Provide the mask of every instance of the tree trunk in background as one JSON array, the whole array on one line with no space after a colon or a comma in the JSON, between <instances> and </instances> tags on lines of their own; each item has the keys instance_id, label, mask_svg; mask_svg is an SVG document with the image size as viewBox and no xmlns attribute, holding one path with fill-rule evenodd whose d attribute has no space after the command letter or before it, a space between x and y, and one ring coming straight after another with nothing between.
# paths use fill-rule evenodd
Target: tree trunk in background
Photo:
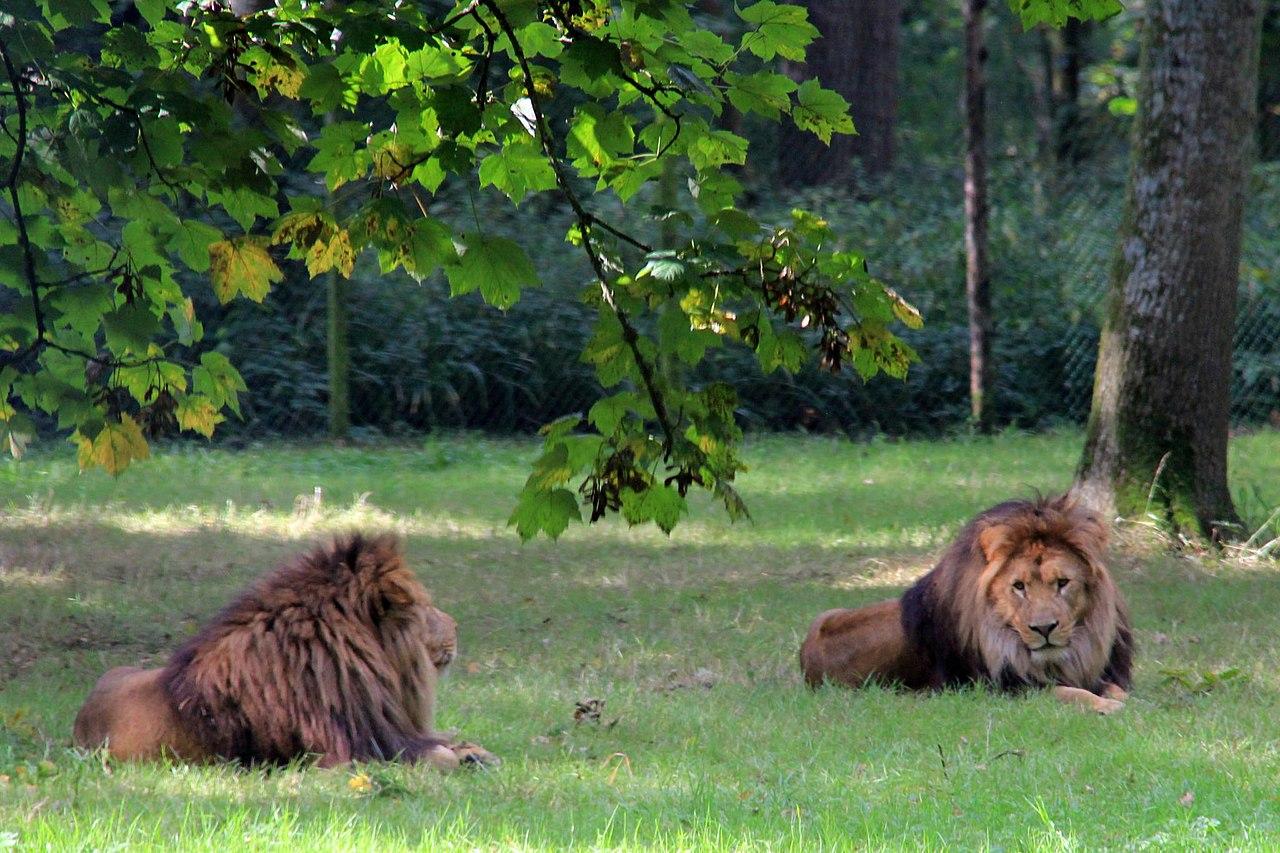
<instances>
[{"instance_id":1,"label":"tree trunk in background","mask_svg":"<svg viewBox=\"0 0 1280 853\"><path fill-rule=\"evenodd\" d=\"M991 334L993 326L987 253L987 169L985 145L985 90L984 69L986 53L983 31L983 13L987 0L964 0L965 64L964 95L965 130L964 137L965 159L964 207L965 211L966 289L969 330L971 420L974 428L982 432L990 431L992 423L992 391Z\"/></svg>"},{"instance_id":2,"label":"tree trunk in background","mask_svg":"<svg viewBox=\"0 0 1280 853\"><path fill-rule=\"evenodd\" d=\"M329 432L331 439L342 440L348 438L350 427L350 408L349 389L350 363L348 329L349 310L347 281L337 271L327 274L327 358L329 397Z\"/></svg>"},{"instance_id":3,"label":"tree trunk in background","mask_svg":"<svg viewBox=\"0 0 1280 853\"><path fill-rule=\"evenodd\" d=\"M1261 63L1259 85L1259 157L1264 160L1280 160L1280 1L1270 0L1264 19L1262 34Z\"/></svg>"},{"instance_id":4,"label":"tree trunk in background","mask_svg":"<svg viewBox=\"0 0 1280 853\"><path fill-rule=\"evenodd\" d=\"M1071 17L1061 30L1050 30L1048 34L1050 65L1050 89L1052 105L1055 158L1058 163L1069 163L1081 160L1084 154L1079 145L1080 106L1079 102L1081 73L1087 61L1085 53L1089 25Z\"/></svg>"},{"instance_id":5,"label":"tree trunk in background","mask_svg":"<svg viewBox=\"0 0 1280 853\"><path fill-rule=\"evenodd\" d=\"M802 65L788 64L786 71L797 80L816 76L824 86L840 92L850 103L857 136L840 135L833 138L830 147L811 134L784 123L779 135L779 177L784 184L795 186L837 185L848 182L853 175L852 160L860 158L865 174L873 176L885 174L893 165L896 116L901 0L805 0L810 19L822 35L808 47L807 62Z\"/></svg>"},{"instance_id":6,"label":"tree trunk in background","mask_svg":"<svg viewBox=\"0 0 1280 853\"><path fill-rule=\"evenodd\" d=\"M1228 488L1227 455L1231 354L1241 247L1241 220L1250 143L1254 128L1262 0L1148 0L1142 44L1137 114L1126 215L1111 281L1111 298L1100 347L1091 412L1075 490L1088 503L1104 511L1132 515L1145 511L1150 493L1153 505L1175 528L1219 538L1233 536L1238 520Z\"/></svg>"}]
</instances>

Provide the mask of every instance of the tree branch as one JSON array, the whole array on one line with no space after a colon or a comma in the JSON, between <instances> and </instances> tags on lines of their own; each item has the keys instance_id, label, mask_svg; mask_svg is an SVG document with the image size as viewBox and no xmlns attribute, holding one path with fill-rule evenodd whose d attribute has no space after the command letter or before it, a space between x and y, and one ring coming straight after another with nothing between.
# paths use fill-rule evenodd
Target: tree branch
<instances>
[{"instance_id":1,"label":"tree branch","mask_svg":"<svg viewBox=\"0 0 1280 853\"><path fill-rule=\"evenodd\" d=\"M603 263L593 244L592 229L597 222L594 216L586 210L572 188L555 151L543 113L528 60L511 24L495 0L480 0L485 8L493 15L502 31L508 38L523 74L524 86L534 117L534 122L544 155L552 167L557 184L575 214L582 234L584 250L598 279L604 302L612 311L622 327L623 339L630 350L664 436L664 454L669 454L675 444L677 425L672 421L657 381L656 370L644 356L639 347L640 335L625 311L618 306ZM601 227L615 234L619 233L601 223Z\"/></svg>"},{"instance_id":2,"label":"tree branch","mask_svg":"<svg viewBox=\"0 0 1280 853\"><path fill-rule=\"evenodd\" d=\"M39 296L39 283L35 272L34 255L27 230L18 190L18 178L27 143L27 108L26 99L21 89L20 80L5 42L0 39L0 53L15 101L18 120L18 136L13 161L5 184L14 212L20 247L23 257L23 270L30 293L36 326L36 336L30 347L33 351L45 338L46 332L43 312Z\"/></svg>"}]
</instances>

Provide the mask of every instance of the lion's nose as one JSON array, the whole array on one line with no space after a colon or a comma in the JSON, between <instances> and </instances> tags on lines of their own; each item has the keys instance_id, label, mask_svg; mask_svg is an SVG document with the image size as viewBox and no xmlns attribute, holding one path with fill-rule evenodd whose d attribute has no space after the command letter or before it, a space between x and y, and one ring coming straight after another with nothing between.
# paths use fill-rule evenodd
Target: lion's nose
<instances>
[{"instance_id":1,"label":"lion's nose","mask_svg":"<svg viewBox=\"0 0 1280 853\"><path fill-rule=\"evenodd\" d=\"M1059 625L1059 621L1047 622L1049 623L1034 624L1029 626L1032 630L1040 634L1048 641L1050 637L1051 632Z\"/></svg>"}]
</instances>

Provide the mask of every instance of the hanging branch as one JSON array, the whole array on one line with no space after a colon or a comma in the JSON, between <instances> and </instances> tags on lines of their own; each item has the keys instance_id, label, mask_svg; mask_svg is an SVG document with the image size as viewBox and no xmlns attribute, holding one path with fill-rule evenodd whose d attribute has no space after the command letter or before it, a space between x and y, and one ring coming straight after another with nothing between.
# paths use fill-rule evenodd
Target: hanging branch
<instances>
[{"instance_id":1,"label":"hanging branch","mask_svg":"<svg viewBox=\"0 0 1280 853\"><path fill-rule=\"evenodd\" d=\"M503 33L507 36L522 72L525 91L530 103L539 140L545 156L551 165L558 186L574 213L581 231L584 250L598 279L604 303L611 309L621 326L623 338L631 352L664 436L664 453L669 454L674 447L678 426L671 418L657 380L655 368L639 349L640 335L625 311L618 306L604 264L593 243L592 228L597 224L610 233L619 234L616 230L599 222L583 205L571 185L555 152L527 57L509 21L495 0L482 0L482 4L494 17ZM643 244L628 238L628 242L645 249Z\"/></svg>"}]
</instances>

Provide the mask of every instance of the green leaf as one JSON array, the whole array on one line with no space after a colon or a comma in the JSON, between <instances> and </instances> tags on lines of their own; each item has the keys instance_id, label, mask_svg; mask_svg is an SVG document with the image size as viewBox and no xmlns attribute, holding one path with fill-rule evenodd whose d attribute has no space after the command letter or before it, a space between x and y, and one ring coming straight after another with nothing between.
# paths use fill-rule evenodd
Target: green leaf
<instances>
[{"instance_id":1,"label":"green leaf","mask_svg":"<svg viewBox=\"0 0 1280 853\"><path fill-rule=\"evenodd\" d=\"M168 244L168 249L176 252L181 259L193 272L200 273L207 271L211 264L209 246L224 239L222 232L206 223L192 219L181 220Z\"/></svg>"},{"instance_id":2,"label":"green leaf","mask_svg":"<svg viewBox=\"0 0 1280 853\"><path fill-rule=\"evenodd\" d=\"M534 489L540 491L549 491L568 482L575 472L569 461L567 445L558 442L548 450L534 463L533 470L526 483L526 489Z\"/></svg>"},{"instance_id":3,"label":"green leaf","mask_svg":"<svg viewBox=\"0 0 1280 853\"><path fill-rule=\"evenodd\" d=\"M139 12L153 29L164 19L169 4L164 0L136 0L135 5Z\"/></svg>"},{"instance_id":4,"label":"green leaf","mask_svg":"<svg viewBox=\"0 0 1280 853\"><path fill-rule=\"evenodd\" d=\"M1123 11L1124 7L1120 0L1009 0L1010 7L1020 18L1025 29L1029 29L1042 22L1054 27L1063 27L1070 16L1083 20L1103 20Z\"/></svg>"},{"instance_id":5,"label":"green leaf","mask_svg":"<svg viewBox=\"0 0 1280 853\"><path fill-rule=\"evenodd\" d=\"M538 55L550 58L558 57L564 49L564 45L560 41L560 33L555 27L540 21L536 21L520 29L516 36L527 55Z\"/></svg>"},{"instance_id":6,"label":"green leaf","mask_svg":"<svg viewBox=\"0 0 1280 853\"><path fill-rule=\"evenodd\" d=\"M518 204L529 193L552 189L556 184L555 174L550 164L536 145L530 143L509 143L483 159L480 164L478 175L481 186L495 186Z\"/></svg>"},{"instance_id":7,"label":"green leaf","mask_svg":"<svg viewBox=\"0 0 1280 853\"><path fill-rule=\"evenodd\" d=\"M405 72L410 80L426 80L453 79L469 64L461 54L441 46L429 44L408 54Z\"/></svg>"},{"instance_id":8,"label":"green leaf","mask_svg":"<svg viewBox=\"0 0 1280 853\"><path fill-rule=\"evenodd\" d=\"M348 88L341 74L332 64L319 64L310 67L299 91L301 97L311 101L316 113L330 113L343 103Z\"/></svg>"},{"instance_id":9,"label":"green leaf","mask_svg":"<svg viewBox=\"0 0 1280 853\"><path fill-rule=\"evenodd\" d=\"M819 36L819 31L809 22L807 9L800 6L776 3L771 0L762 0L748 7L737 9L739 16L755 28L743 35L741 46L767 62L779 56L795 61L804 61L806 46Z\"/></svg>"},{"instance_id":10,"label":"green leaf","mask_svg":"<svg viewBox=\"0 0 1280 853\"><path fill-rule=\"evenodd\" d=\"M570 123L566 150L577 168L587 174L596 174L600 168L611 164L620 157L628 155L634 150L634 133L628 116L622 111L607 112L598 104L588 103L579 107Z\"/></svg>"},{"instance_id":11,"label":"green leaf","mask_svg":"<svg viewBox=\"0 0 1280 853\"><path fill-rule=\"evenodd\" d=\"M528 489L521 493L518 504L509 519L508 526L515 526L522 540L529 540L541 532L555 539L564 532L570 521L581 521L581 513L575 494L567 489L558 488L548 492Z\"/></svg>"},{"instance_id":12,"label":"green leaf","mask_svg":"<svg viewBox=\"0 0 1280 853\"><path fill-rule=\"evenodd\" d=\"M452 263L457 260L457 253L450 231L436 219L424 218L415 222L409 240L409 252L405 264L406 270L419 279L427 277L443 264Z\"/></svg>"},{"instance_id":13,"label":"green leaf","mask_svg":"<svg viewBox=\"0 0 1280 853\"><path fill-rule=\"evenodd\" d=\"M849 113L850 105L840 94L832 90L823 88L816 80L810 79L801 84L797 92L797 103L792 112L793 121L798 128L811 131L825 143L829 144L834 133L851 134L856 131Z\"/></svg>"},{"instance_id":14,"label":"green leaf","mask_svg":"<svg viewBox=\"0 0 1280 853\"><path fill-rule=\"evenodd\" d=\"M754 112L770 119L778 119L781 113L789 112L791 108L790 94L797 90L797 83L784 75L766 71L760 71L749 75L743 75L732 72L725 73L725 80L728 85L727 95L734 107L743 112Z\"/></svg>"},{"instance_id":15,"label":"green leaf","mask_svg":"<svg viewBox=\"0 0 1280 853\"><path fill-rule=\"evenodd\" d=\"M102 324L107 344L113 353L120 356L130 353L141 354L146 352L153 337L160 329L159 319L147 309L137 305L123 307L102 315Z\"/></svg>"},{"instance_id":16,"label":"green leaf","mask_svg":"<svg viewBox=\"0 0 1280 853\"><path fill-rule=\"evenodd\" d=\"M283 280L283 273L269 255L260 238L243 237L231 241L223 240L209 246L211 284L220 302L225 303L242 294L256 302L261 302L269 292L271 284Z\"/></svg>"},{"instance_id":17,"label":"green leaf","mask_svg":"<svg viewBox=\"0 0 1280 853\"><path fill-rule=\"evenodd\" d=\"M685 499L672 487L658 484L654 484L644 490L639 492L624 488L621 497L623 517L632 525L652 521L665 533L669 535L678 522L681 515L688 511Z\"/></svg>"},{"instance_id":18,"label":"green leaf","mask_svg":"<svg viewBox=\"0 0 1280 853\"><path fill-rule=\"evenodd\" d=\"M582 360L594 366L599 380L604 387L608 388L614 386L630 375L635 363L631 350L622 337L622 328L614 314L606 309L601 311L592 337L588 342L582 354Z\"/></svg>"},{"instance_id":19,"label":"green leaf","mask_svg":"<svg viewBox=\"0 0 1280 853\"><path fill-rule=\"evenodd\" d=\"M457 262L444 267L454 296L479 290L486 302L503 310L516 303L523 287L536 285L538 281L536 270L524 250L515 242L504 238L471 233L465 235Z\"/></svg>"},{"instance_id":20,"label":"green leaf","mask_svg":"<svg viewBox=\"0 0 1280 853\"><path fill-rule=\"evenodd\" d=\"M201 355L200 364L192 370L192 388L194 392L209 399L214 406L220 409L225 406L239 415L238 393L247 390L243 378L226 357L219 352L208 352Z\"/></svg>"},{"instance_id":21,"label":"green leaf","mask_svg":"<svg viewBox=\"0 0 1280 853\"><path fill-rule=\"evenodd\" d=\"M366 123L347 121L326 125L315 142L316 154L307 166L310 171L324 173L327 187L332 191L346 183L364 177L371 164L371 157L363 146L369 134L369 127Z\"/></svg>"},{"instance_id":22,"label":"green leaf","mask_svg":"<svg viewBox=\"0 0 1280 853\"><path fill-rule=\"evenodd\" d=\"M711 130L699 137L689 146L688 157L695 168L701 171L713 169L729 164L740 165L746 162L748 140L727 130Z\"/></svg>"},{"instance_id":23,"label":"green leaf","mask_svg":"<svg viewBox=\"0 0 1280 853\"><path fill-rule=\"evenodd\" d=\"M669 283L679 280L686 273L686 265L676 257L676 252L668 250L653 252L646 256L646 262L636 275L637 279L650 276L660 281Z\"/></svg>"},{"instance_id":24,"label":"green leaf","mask_svg":"<svg viewBox=\"0 0 1280 853\"><path fill-rule=\"evenodd\" d=\"M279 209L274 199L247 187L232 187L219 190L210 189L207 194L211 204L221 204L230 216L246 231L250 230L257 218L273 219L279 215Z\"/></svg>"},{"instance_id":25,"label":"green leaf","mask_svg":"<svg viewBox=\"0 0 1280 853\"><path fill-rule=\"evenodd\" d=\"M47 19L55 31L70 27L98 23L107 24L110 18L110 8L105 0L44 0Z\"/></svg>"},{"instance_id":26,"label":"green leaf","mask_svg":"<svg viewBox=\"0 0 1280 853\"><path fill-rule=\"evenodd\" d=\"M374 95L381 95L405 85L407 81L406 73L408 54L398 42L390 41L379 45L370 56L366 57L360 69L359 80L364 92Z\"/></svg>"},{"instance_id":27,"label":"green leaf","mask_svg":"<svg viewBox=\"0 0 1280 853\"><path fill-rule=\"evenodd\" d=\"M593 404L588 413L588 419L603 436L611 436L615 434L618 428L628 413L637 407L638 395L634 392L627 391L602 398Z\"/></svg>"},{"instance_id":28,"label":"green leaf","mask_svg":"<svg viewBox=\"0 0 1280 853\"><path fill-rule=\"evenodd\" d=\"M659 347L662 352L673 354L688 365L697 365L702 359L706 350L710 347L719 345L719 336L710 331L693 328L690 318L673 299L664 308L659 321Z\"/></svg>"}]
</instances>

